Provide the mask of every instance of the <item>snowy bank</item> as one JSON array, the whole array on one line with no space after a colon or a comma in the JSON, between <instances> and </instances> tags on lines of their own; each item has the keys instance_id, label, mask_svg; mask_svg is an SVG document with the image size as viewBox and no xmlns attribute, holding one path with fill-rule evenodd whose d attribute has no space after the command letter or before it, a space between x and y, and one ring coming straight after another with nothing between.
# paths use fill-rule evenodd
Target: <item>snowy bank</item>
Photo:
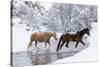
<instances>
[{"instance_id":1,"label":"snowy bank","mask_svg":"<svg viewBox=\"0 0 100 67\"><path fill-rule=\"evenodd\" d=\"M51 63L53 64L66 63L79 62L93 61L97 61L97 46L98 48L97 43L98 45L97 40L98 42L97 37L98 39L97 32L98 34L97 29L98 31L97 23L92 23L92 29L90 33L91 33L91 35L89 39L90 41L89 47L83 50L79 53L78 53L75 55L71 57L60 59L55 62Z\"/></svg>"}]
</instances>

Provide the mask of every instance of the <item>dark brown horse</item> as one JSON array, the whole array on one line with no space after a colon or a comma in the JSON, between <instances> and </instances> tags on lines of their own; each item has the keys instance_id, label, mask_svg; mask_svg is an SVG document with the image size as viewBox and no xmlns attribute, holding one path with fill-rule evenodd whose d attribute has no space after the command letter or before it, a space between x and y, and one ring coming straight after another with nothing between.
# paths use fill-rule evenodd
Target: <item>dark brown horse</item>
<instances>
[{"instance_id":1,"label":"dark brown horse","mask_svg":"<svg viewBox=\"0 0 100 67\"><path fill-rule=\"evenodd\" d=\"M77 48L78 43L80 42L85 46L84 42L82 40L84 34L90 35L89 29L87 28L84 29L80 31L76 32L76 34L68 34L70 33L63 34L60 38L60 40L57 47L57 51L58 51L60 47L60 50L65 43L66 43L66 47L69 48L68 45L70 41L75 41L76 43L75 49L76 48ZM62 43L62 44L59 43L63 42Z\"/></svg>"},{"instance_id":2,"label":"dark brown horse","mask_svg":"<svg viewBox=\"0 0 100 67\"><path fill-rule=\"evenodd\" d=\"M56 40L57 40L56 33L54 32L36 32L32 33L32 34L30 38L30 41L28 45L28 50L31 46L32 49L32 42L35 41L35 45L37 49L37 42L45 42L45 48L48 42L50 48L50 44L51 46L49 39L50 41L51 36L52 37Z\"/></svg>"}]
</instances>

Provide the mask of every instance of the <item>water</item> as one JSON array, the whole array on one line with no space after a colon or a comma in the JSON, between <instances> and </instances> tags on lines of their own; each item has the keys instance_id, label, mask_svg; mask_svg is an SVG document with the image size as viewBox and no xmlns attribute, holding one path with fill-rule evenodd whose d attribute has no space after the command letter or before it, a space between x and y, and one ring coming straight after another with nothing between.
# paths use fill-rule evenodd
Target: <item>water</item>
<instances>
[{"instance_id":1,"label":"water","mask_svg":"<svg viewBox=\"0 0 100 67\"><path fill-rule=\"evenodd\" d=\"M49 64L58 60L59 59L60 59L73 56L78 53L87 48L88 46L89 48L89 42L86 42L86 39L82 40L84 41L85 45L84 47L81 43L79 43L77 48L75 48L75 46L76 42L70 42L69 44L69 48L66 48L64 45L60 51L59 49L59 53L58 51L57 53L55 48L57 48L57 45L55 45L59 42L57 41L52 40L51 43L52 45L49 50L48 50L44 48L46 47L44 46L41 47L41 45L44 45L44 43L38 43L38 47L40 48L35 48L28 51L25 51L13 52L13 58L12 56L13 62L13 66L16 67L25 66L40 65ZM42 49L43 47L45 47L43 48L45 49Z\"/></svg>"},{"instance_id":2,"label":"water","mask_svg":"<svg viewBox=\"0 0 100 67\"><path fill-rule=\"evenodd\" d=\"M14 66L27 66L27 65L43 65L43 64L49 64L59 59L61 59L66 57L71 57L71 56L74 56L75 54L79 53L81 50L72 50L72 51L68 51L68 52L51 52L50 50L40 50L40 49L37 49L38 50L22 51L22 52L15 52L15 53L13 53L13 64ZM83 49L82 50L83 50Z\"/></svg>"}]
</instances>

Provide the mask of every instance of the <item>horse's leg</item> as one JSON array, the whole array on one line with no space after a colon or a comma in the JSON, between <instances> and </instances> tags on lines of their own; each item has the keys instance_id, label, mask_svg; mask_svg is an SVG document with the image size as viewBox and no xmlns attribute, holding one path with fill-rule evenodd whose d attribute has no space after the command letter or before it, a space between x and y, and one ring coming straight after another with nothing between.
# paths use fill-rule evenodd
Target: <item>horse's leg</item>
<instances>
[{"instance_id":1,"label":"horse's leg","mask_svg":"<svg viewBox=\"0 0 100 67\"><path fill-rule=\"evenodd\" d=\"M61 49L65 42L62 42L61 47L60 45L60 49Z\"/></svg>"},{"instance_id":2,"label":"horse's leg","mask_svg":"<svg viewBox=\"0 0 100 67\"><path fill-rule=\"evenodd\" d=\"M61 42L63 39L63 34L60 38L57 48L56 52L57 50L57 53L60 47Z\"/></svg>"},{"instance_id":3,"label":"horse's leg","mask_svg":"<svg viewBox=\"0 0 100 67\"><path fill-rule=\"evenodd\" d=\"M47 42L45 42L45 49L47 46Z\"/></svg>"},{"instance_id":4,"label":"horse's leg","mask_svg":"<svg viewBox=\"0 0 100 67\"><path fill-rule=\"evenodd\" d=\"M35 46L37 49L37 41L35 41Z\"/></svg>"},{"instance_id":5,"label":"horse's leg","mask_svg":"<svg viewBox=\"0 0 100 67\"><path fill-rule=\"evenodd\" d=\"M49 47L50 49L51 46L50 41L48 41Z\"/></svg>"},{"instance_id":6,"label":"horse's leg","mask_svg":"<svg viewBox=\"0 0 100 67\"><path fill-rule=\"evenodd\" d=\"M77 48L77 46L79 42L79 40L76 44L75 48Z\"/></svg>"},{"instance_id":7,"label":"horse's leg","mask_svg":"<svg viewBox=\"0 0 100 67\"><path fill-rule=\"evenodd\" d=\"M85 46L84 42L81 40L80 42Z\"/></svg>"},{"instance_id":8,"label":"horse's leg","mask_svg":"<svg viewBox=\"0 0 100 67\"><path fill-rule=\"evenodd\" d=\"M69 41L66 42L66 47L69 48L68 43L69 45Z\"/></svg>"}]
</instances>

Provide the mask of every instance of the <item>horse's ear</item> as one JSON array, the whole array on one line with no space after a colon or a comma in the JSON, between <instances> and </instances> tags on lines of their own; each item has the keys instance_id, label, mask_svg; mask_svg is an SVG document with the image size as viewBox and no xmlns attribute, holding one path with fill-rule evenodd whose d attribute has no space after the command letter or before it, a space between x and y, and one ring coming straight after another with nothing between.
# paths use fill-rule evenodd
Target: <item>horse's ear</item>
<instances>
[{"instance_id":1,"label":"horse's ear","mask_svg":"<svg viewBox=\"0 0 100 67\"><path fill-rule=\"evenodd\" d=\"M89 28L86 29L89 30Z\"/></svg>"}]
</instances>

